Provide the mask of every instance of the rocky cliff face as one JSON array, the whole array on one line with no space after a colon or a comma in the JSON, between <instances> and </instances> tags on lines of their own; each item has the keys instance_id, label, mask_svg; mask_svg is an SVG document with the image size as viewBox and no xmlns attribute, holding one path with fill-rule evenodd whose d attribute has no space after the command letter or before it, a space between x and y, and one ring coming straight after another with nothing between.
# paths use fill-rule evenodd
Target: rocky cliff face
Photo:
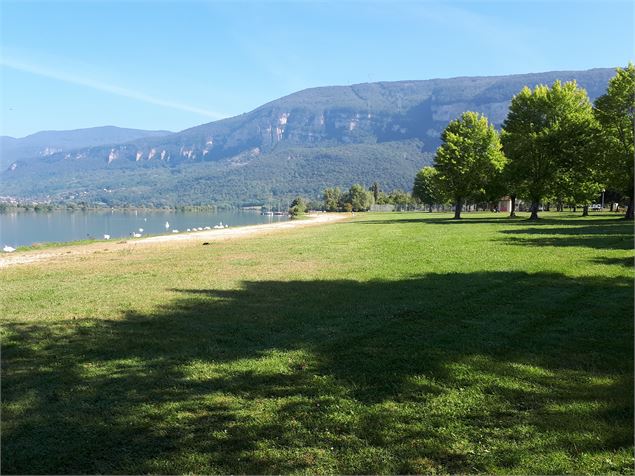
<instances>
[{"instance_id":1,"label":"rocky cliff face","mask_svg":"<svg viewBox=\"0 0 635 476\"><path fill-rule=\"evenodd\" d=\"M264 105L249 113L195 127L178 133L156 138L146 138L114 147L96 147L71 153L56 153L55 149L47 148L45 155L57 159L99 159L108 164L116 160L177 162L212 160L227 158L250 150L258 152L253 155L266 154L281 146L308 147L395 141L417 139L421 141L425 151L433 152L438 145L439 135L447 123L468 109L484 113L498 127L504 120L511 97L526 85L549 84L558 79L564 81L575 80L586 89L592 99L604 93L608 79L614 74L612 69L597 69L583 72L557 72L497 77L464 78L360 84L351 86L315 88L299 92Z\"/></svg>"}]
</instances>

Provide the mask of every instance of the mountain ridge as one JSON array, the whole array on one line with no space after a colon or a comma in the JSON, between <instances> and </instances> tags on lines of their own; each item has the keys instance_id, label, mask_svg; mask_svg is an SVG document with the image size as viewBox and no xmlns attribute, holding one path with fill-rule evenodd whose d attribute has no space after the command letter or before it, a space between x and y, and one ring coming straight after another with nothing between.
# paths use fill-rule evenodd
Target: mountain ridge
<instances>
[{"instance_id":1,"label":"mountain ridge","mask_svg":"<svg viewBox=\"0 0 635 476\"><path fill-rule=\"evenodd\" d=\"M50 199L67 199L79 196L107 204L138 203L173 204L177 203L262 202L269 197L287 197L301 193L315 198L323 188L333 186L347 187L352 183L378 181L388 187L410 188L417 169L431 162L442 131L449 121L469 109L485 114L499 128L505 118L511 97L526 86L573 80L588 91L591 100L604 93L614 68L595 68L587 71L557 71L504 76L459 77L444 79L408 80L308 88L266 103L249 112L157 137L143 137L120 144L108 144L61 152L14 164L0 175L4 188L13 195L20 196L40 194Z\"/></svg>"},{"instance_id":2,"label":"mountain ridge","mask_svg":"<svg viewBox=\"0 0 635 476\"><path fill-rule=\"evenodd\" d=\"M44 156L59 152L99 145L126 142L145 137L156 137L174 133L170 131L156 130L144 130L108 125L67 130L48 130L40 131L18 138L10 136L0 136L0 166L5 167L16 161Z\"/></svg>"}]
</instances>

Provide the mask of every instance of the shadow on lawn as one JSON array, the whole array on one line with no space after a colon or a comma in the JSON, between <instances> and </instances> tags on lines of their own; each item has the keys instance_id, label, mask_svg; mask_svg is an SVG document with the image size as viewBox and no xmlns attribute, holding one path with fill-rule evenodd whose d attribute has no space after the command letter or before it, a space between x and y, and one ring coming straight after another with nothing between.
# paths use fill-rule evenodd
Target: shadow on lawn
<instances>
[{"instance_id":1,"label":"shadow on lawn","mask_svg":"<svg viewBox=\"0 0 635 476\"><path fill-rule=\"evenodd\" d=\"M490 218L478 218L477 215L473 216L467 216L459 220L455 220L449 215L443 218L435 217L436 213L429 215L424 215L418 218L398 218L376 219L353 221L346 223L342 223L339 225L356 224L366 224L370 225L381 224L415 223L453 225L468 224L498 224L521 223L526 222L521 218L510 218L504 215Z\"/></svg>"},{"instance_id":2,"label":"shadow on lawn","mask_svg":"<svg viewBox=\"0 0 635 476\"><path fill-rule=\"evenodd\" d=\"M49 324L11 324L4 326L2 397L3 401L2 466L5 473L286 473L294 471L349 473L474 472L516 467L529 455L563 453L574 459L585 453L615 450L632 446L633 418L632 280L624 278L568 278L559 274L489 273L427 275L394 282L317 281L245 282L240 290L178 289L178 298L148 315L128 311L121 320L86 319Z\"/></svg>"},{"instance_id":3,"label":"shadow on lawn","mask_svg":"<svg viewBox=\"0 0 635 476\"><path fill-rule=\"evenodd\" d=\"M593 218L584 218L570 215L563 217L551 215L543 217L536 221L532 221L528 220L528 215L511 218L506 213L502 213L495 216L480 217L478 212L474 214L467 213L459 220L454 219L448 214L444 217L438 217L438 213L428 214L424 213L420 214L418 218L393 218L352 221L348 223L342 223L339 225L356 224L385 224L412 223L450 225L488 224L511 225L525 227L529 226L538 228L548 226L552 226L565 225L570 226L583 225L600 228L606 226L622 226L628 228L633 229L633 223L618 217L610 217L601 219Z\"/></svg>"},{"instance_id":4,"label":"shadow on lawn","mask_svg":"<svg viewBox=\"0 0 635 476\"><path fill-rule=\"evenodd\" d=\"M602 257L593 259L594 262L602 264L611 265L618 265L631 268L635 266L635 257L622 258L618 258Z\"/></svg>"},{"instance_id":5,"label":"shadow on lawn","mask_svg":"<svg viewBox=\"0 0 635 476\"><path fill-rule=\"evenodd\" d=\"M535 227L520 229L514 229L502 230L501 233L509 235L526 235L524 236L509 236L506 241L523 246L530 246L587 247L597 249L619 249L624 250L633 249L633 224L625 221L596 221L589 222L584 226L561 228L563 227Z\"/></svg>"}]
</instances>

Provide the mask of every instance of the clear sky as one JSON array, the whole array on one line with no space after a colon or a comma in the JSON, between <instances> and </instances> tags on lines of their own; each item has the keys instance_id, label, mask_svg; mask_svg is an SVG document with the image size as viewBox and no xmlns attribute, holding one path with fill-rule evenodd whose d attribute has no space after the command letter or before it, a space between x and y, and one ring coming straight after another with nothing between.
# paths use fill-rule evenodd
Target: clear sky
<instances>
[{"instance_id":1,"label":"clear sky","mask_svg":"<svg viewBox=\"0 0 635 476\"><path fill-rule=\"evenodd\" d=\"M307 87L377 81L586 69L624 65L634 58L634 1L494 1L346 2L202 1L22 1L0 0L1 34L1 134L19 137L41 130L60 130L106 125L137 128L178 130L247 111L269 101Z\"/></svg>"}]
</instances>

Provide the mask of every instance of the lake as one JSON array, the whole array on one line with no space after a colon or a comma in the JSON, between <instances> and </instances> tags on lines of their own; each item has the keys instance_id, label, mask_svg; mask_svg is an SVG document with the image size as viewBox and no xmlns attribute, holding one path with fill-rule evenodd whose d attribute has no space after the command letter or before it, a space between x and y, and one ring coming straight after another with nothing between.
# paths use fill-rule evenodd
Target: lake
<instances>
[{"instance_id":1,"label":"lake","mask_svg":"<svg viewBox=\"0 0 635 476\"><path fill-rule=\"evenodd\" d=\"M170 233L175 229L184 232L187 228L212 227L221 223L232 227L275 222L288 220L287 216L264 216L257 212L238 211L198 212L156 211L130 211L109 210L105 211L56 211L48 213L22 212L0 214L0 247L7 245L14 247L29 245L36 243L77 241L90 238L102 239L105 233L113 239L130 237L133 232L139 233L140 228L142 236ZM167 222L170 228L165 228Z\"/></svg>"}]
</instances>

